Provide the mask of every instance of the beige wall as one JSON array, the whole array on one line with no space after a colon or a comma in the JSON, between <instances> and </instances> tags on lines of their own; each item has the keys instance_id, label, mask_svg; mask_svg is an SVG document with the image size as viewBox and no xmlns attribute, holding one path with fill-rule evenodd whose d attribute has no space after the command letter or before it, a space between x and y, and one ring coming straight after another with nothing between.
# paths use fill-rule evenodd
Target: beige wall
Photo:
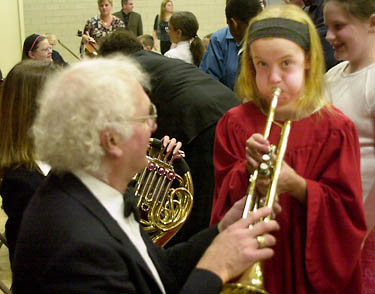
<instances>
[{"instance_id":1,"label":"beige wall","mask_svg":"<svg viewBox=\"0 0 375 294\"><path fill-rule=\"evenodd\" d=\"M83 29L84 25L88 18L98 14L97 4L97 0L24 0L24 6L25 36L35 33L40 33L53 32L60 40L77 54L80 40L76 35L78 29ZM175 10L188 10L192 12L197 16L200 26L198 33L200 37L212 32L226 25L224 9L225 5L225 0L174 0ZM144 33L152 33L154 19L155 15L159 13L161 0L134 0L135 8L134 10L142 15ZM67 61L74 62L75 58L71 55L62 47L60 45L56 48ZM112 13L120 10L121 0L114 0ZM0 0L2 1L12 2L16 0Z\"/></svg>"},{"instance_id":2,"label":"beige wall","mask_svg":"<svg viewBox=\"0 0 375 294\"><path fill-rule=\"evenodd\" d=\"M2 29L2 36L0 50L0 68L2 72L4 77L15 64L21 60L22 50L22 45L24 37L23 30L23 11L22 0L0 0L0 26Z\"/></svg>"}]
</instances>

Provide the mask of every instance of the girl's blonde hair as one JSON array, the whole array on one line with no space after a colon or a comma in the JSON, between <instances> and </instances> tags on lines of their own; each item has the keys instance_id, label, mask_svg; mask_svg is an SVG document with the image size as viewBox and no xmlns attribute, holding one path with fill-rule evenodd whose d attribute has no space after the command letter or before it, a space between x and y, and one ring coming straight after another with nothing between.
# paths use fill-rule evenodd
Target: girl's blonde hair
<instances>
[{"instance_id":1,"label":"girl's blonde hair","mask_svg":"<svg viewBox=\"0 0 375 294\"><path fill-rule=\"evenodd\" d=\"M249 42L249 29L251 25L261 20L269 18L283 18L293 20L308 25L310 46L309 50L304 52L310 66L306 71L305 76L305 87L304 94L299 98L298 105L298 113L296 113L297 118L303 117L310 114L314 111L328 104L326 100L323 96L323 78L325 71L325 66L321 42L315 26L308 15L297 5L277 5L269 6L258 15L251 20L245 36L244 47L244 52L242 56L242 68L235 86L235 90L238 96L243 102L248 101L252 101L260 108L264 109L266 105L263 105L265 102L256 84L256 72L253 64Z\"/></svg>"}]
</instances>

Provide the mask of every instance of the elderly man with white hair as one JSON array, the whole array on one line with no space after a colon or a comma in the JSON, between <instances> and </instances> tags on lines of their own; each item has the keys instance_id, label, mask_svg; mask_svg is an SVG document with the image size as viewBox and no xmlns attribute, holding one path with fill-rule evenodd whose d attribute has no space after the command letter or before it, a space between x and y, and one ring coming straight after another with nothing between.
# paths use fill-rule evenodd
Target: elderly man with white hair
<instances>
[{"instance_id":1,"label":"elderly man with white hair","mask_svg":"<svg viewBox=\"0 0 375 294\"><path fill-rule=\"evenodd\" d=\"M48 82L40 98L39 110L33 129L36 148L41 159L51 165L52 171L46 181L32 199L24 215L15 255L13 271L13 293L126 293L211 293L219 293L223 284L237 276L256 261L272 257L273 251L269 247L276 243L270 232L278 228L276 221L253 223L272 212L264 208L244 219L240 219L245 200L237 202L218 225L202 231L187 242L165 249L155 246L136 220L133 213L123 214L124 208L129 211L123 195L134 174L146 165L146 153L150 136L157 127L155 121L157 114L142 86L147 86L147 78L134 61L128 58L98 59L80 62L64 70Z\"/></svg>"}]
</instances>

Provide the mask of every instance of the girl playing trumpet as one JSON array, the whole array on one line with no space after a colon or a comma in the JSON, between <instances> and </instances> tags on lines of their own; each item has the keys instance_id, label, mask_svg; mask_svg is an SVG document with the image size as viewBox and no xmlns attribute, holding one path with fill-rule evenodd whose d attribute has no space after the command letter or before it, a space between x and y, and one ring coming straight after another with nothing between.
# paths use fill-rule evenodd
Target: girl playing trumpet
<instances>
[{"instance_id":1,"label":"girl playing trumpet","mask_svg":"<svg viewBox=\"0 0 375 294\"><path fill-rule=\"evenodd\" d=\"M306 293L360 293L361 284L359 264L361 243L366 231L361 197L360 161L358 137L353 123L323 97L324 60L318 34L308 15L295 5L270 6L251 21L246 35L242 66L236 87L237 94L244 103L232 109L219 121L216 132L214 160L216 182L211 222L217 223L234 202L245 194L251 174L258 166L264 153L268 152L271 144L277 145L281 129L274 125L267 141L262 135L265 125L267 112L275 89L280 87L281 91L274 118L282 125L287 119L292 121L288 144L277 187L282 212L276 217L282 229L274 234L277 240L274 258L264 263L265 289L273 294ZM270 180L262 180L257 182L257 192L262 196L265 192Z\"/></svg>"}]
</instances>

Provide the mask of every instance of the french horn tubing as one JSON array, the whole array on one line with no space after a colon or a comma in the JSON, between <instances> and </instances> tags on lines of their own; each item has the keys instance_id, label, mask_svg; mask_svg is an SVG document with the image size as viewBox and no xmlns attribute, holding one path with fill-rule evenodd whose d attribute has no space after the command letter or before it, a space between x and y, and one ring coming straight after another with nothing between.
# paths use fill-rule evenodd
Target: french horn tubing
<instances>
[{"instance_id":1,"label":"french horn tubing","mask_svg":"<svg viewBox=\"0 0 375 294\"><path fill-rule=\"evenodd\" d=\"M136 175L133 179L135 182L135 195L137 199L137 205L140 212L141 222L146 232L150 235L153 242L159 246L163 246L176 234L186 221L191 212L193 201L193 184L191 174L188 166L185 160L181 158L175 160L166 158L165 149L161 141L154 138L150 138L150 146L147 155L148 164L144 170Z\"/></svg>"},{"instance_id":2,"label":"french horn tubing","mask_svg":"<svg viewBox=\"0 0 375 294\"><path fill-rule=\"evenodd\" d=\"M252 174L249 179L249 184L246 195L246 202L242 217L246 218L249 213L253 212L262 207L268 207L272 208L277 197L277 184L280 173L283 160L286 150L288 137L290 132L291 124L291 120L285 121L283 126L274 120L274 115L278 102L278 98L281 93L281 88L276 88L273 92L273 98L269 108L264 134L264 138L268 139L272 125L274 124L282 128L277 149L275 145L270 145L270 152L262 156L262 161L259 166ZM259 260L246 270L236 282L224 284L221 294L268 294L264 287L263 279L262 264ZM256 192L256 182L259 177L270 177L271 180L265 198ZM268 222L271 218L271 214L262 220Z\"/></svg>"}]
</instances>

